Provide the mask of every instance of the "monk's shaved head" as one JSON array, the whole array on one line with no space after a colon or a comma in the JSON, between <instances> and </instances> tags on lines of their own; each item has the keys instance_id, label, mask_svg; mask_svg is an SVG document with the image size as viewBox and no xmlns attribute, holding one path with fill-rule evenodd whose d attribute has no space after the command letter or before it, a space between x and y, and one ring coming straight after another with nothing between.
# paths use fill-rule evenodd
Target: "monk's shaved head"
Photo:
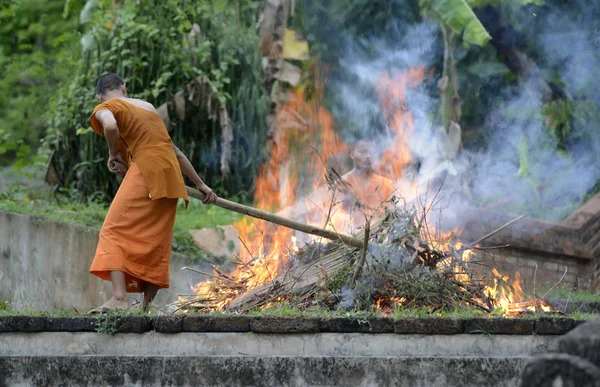
<instances>
[{"instance_id":1,"label":"monk's shaved head","mask_svg":"<svg viewBox=\"0 0 600 387\"><path fill-rule=\"evenodd\" d=\"M354 151L358 149L365 150L373 150L375 147L375 143L372 141L361 139L353 144L352 149Z\"/></svg>"},{"instance_id":2,"label":"monk's shaved head","mask_svg":"<svg viewBox=\"0 0 600 387\"><path fill-rule=\"evenodd\" d=\"M356 142L352 147L350 152L350 156L354 162L355 166L355 169L360 170L369 171L373 171L373 160L375 157L375 146L374 142L362 139Z\"/></svg>"},{"instance_id":3,"label":"monk's shaved head","mask_svg":"<svg viewBox=\"0 0 600 387\"><path fill-rule=\"evenodd\" d=\"M98 81L97 86L97 95L103 95L110 91L119 90L125 83L122 78L118 75L114 73L107 73L101 77Z\"/></svg>"}]
</instances>

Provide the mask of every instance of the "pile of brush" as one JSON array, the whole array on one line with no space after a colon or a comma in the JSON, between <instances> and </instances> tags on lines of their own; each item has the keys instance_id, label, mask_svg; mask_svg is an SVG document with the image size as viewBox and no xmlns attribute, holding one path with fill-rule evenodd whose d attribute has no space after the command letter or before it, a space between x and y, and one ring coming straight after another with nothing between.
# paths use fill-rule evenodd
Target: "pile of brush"
<instances>
[{"instance_id":1,"label":"pile of brush","mask_svg":"<svg viewBox=\"0 0 600 387\"><path fill-rule=\"evenodd\" d=\"M440 309L452 309L462 306L473 307L490 313L496 308L495 301L485 294L485 285L468 266L477 262L466 262L464 255L470 250L453 247L449 239L441 240L431 236L425 220L425 215L416 210L396 205L386 211L386 215L372 226L367 223L361 236L366 242L363 248L350 247L339 240L325 244L316 242L310 243L288 257L288 264L274 280L252 288L247 287L253 277L253 267L261 258L257 257L250 263L240 262L234 277L215 270L210 279L202 284L196 295L182 299L175 304L176 310L208 312L218 310L242 312L284 301L300 307L325 306L331 309L343 308L369 310L376 305L383 310L397 306L410 307L426 307L431 310Z\"/></svg>"}]
</instances>

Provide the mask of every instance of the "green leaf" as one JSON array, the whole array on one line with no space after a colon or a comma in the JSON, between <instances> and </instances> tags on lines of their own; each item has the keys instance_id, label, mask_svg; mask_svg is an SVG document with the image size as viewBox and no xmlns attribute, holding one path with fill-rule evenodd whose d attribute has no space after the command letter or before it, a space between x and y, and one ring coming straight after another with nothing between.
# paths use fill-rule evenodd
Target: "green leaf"
<instances>
[{"instance_id":1,"label":"green leaf","mask_svg":"<svg viewBox=\"0 0 600 387\"><path fill-rule=\"evenodd\" d=\"M523 6L531 4L540 5L544 4L544 0L467 0L468 5L474 8L486 6L513 5Z\"/></svg>"},{"instance_id":2,"label":"green leaf","mask_svg":"<svg viewBox=\"0 0 600 387\"><path fill-rule=\"evenodd\" d=\"M478 76L482 78L487 78L492 76L501 75L505 75L510 73L510 71L504 64L500 62L490 61L480 61L473 64L468 67L467 71L472 74Z\"/></svg>"},{"instance_id":3,"label":"green leaf","mask_svg":"<svg viewBox=\"0 0 600 387\"><path fill-rule=\"evenodd\" d=\"M213 9L215 12L220 13L224 11L227 5L227 0L215 0L213 3Z\"/></svg>"},{"instance_id":4,"label":"green leaf","mask_svg":"<svg viewBox=\"0 0 600 387\"><path fill-rule=\"evenodd\" d=\"M93 129L90 127L86 128L78 128L76 131L76 135L78 136L93 132Z\"/></svg>"},{"instance_id":5,"label":"green leaf","mask_svg":"<svg viewBox=\"0 0 600 387\"><path fill-rule=\"evenodd\" d=\"M468 43L474 44L479 46L483 46L492 38L478 19L466 0L420 0L421 9L425 11L430 10L434 11L443 24L447 26L453 31L458 34L463 33L463 40Z\"/></svg>"},{"instance_id":6,"label":"green leaf","mask_svg":"<svg viewBox=\"0 0 600 387\"><path fill-rule=\"evenodd\" d=\"M91 20L92 19L93 11L96 1L97 0L89 0L85 5L80 14L80 20L81 24L85 24Z\"/></svg>"}]
</instances>

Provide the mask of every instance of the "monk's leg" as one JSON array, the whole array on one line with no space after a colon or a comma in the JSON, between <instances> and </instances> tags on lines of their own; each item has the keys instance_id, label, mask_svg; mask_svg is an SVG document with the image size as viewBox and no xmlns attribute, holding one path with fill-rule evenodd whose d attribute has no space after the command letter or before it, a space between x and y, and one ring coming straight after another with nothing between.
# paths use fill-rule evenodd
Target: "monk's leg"
<instances>
[{"instance_id":1,"label":"monk's leg","mask_svg":"<svg viewBox=\"0 0 600 387\"><path fill-rule=\"evenodd\" d=\"M111 271L110 274L113 292L113 297L109 303L113 308L120 309L127 309L128 307L126 287L126 280L125 273L120 271Z\"/></svg>"},{"instance_id":2,"label":"monk's leg","mask_svg":"<svg viewBox=\"0 0 600 387\"><path fill-rule=\"evenodd\" d=\"M160 288L159 285L154 284L147 282L144 285L144 297L142 305L142 310L146 310L153 300L157 293Z\"/></svg>"}]
</instances>

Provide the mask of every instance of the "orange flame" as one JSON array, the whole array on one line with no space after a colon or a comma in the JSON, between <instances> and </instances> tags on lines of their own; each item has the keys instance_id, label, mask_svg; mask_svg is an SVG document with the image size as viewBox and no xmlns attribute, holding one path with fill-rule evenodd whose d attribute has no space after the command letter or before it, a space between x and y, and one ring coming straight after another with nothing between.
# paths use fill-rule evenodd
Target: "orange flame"
<instances>
[{"instance_id":1,"label":"orange flame","mask_svg":"<svg viewBox=\"0 0 600 387\"><path fill-rule=\"evenodd\" d=\"M394 141L385 152L382 157L382 161L378 169L380 174L393 179L397 179L402 173L403 169L411 162L411 153L407 143L407 138L414 130L412 114L408 110L406 106L406 91L408 87L414 87L421 83L426 76L425 67L419 67L417 68L410 68L408 71L391 75L385 73L380 77L379 82L375 85L375 89L380 97L382 104L382 112L386 121L390 127L394 134Z\"/></svg>"},{"instance_id":2,"label":"orange flame","mask_svg":"<svg viewBox=\"0 0 600 387\"><path fill-rule=\"evenodd\" d=\"M346 206L333 204L339 199L326 189L325 177L330 166L343 173L344 168L343 157L347 157L351 146L341 140L336 130L334 117L322 104L324 86L316 80L309 96L302 88L290 93L279 111L271 140L271 157L260 169L256 185L254 201L256 207L270 211L289 211L286 215L317 226L332 228L340 232L349 233L354 230L351 210ZM239 256L240 265L228 277L240 285L238 289L223 295L212 280L202 282L192 289L199 299L206 299L220 311L232 300L239 295L277 278L289 265L288 258L305 242L309 241L305 235L294 235L291 230L262 221L246 218L235 225L244 244ZM407 108L406 95L408 88L418 86L427 75L424 67L416 67L400 73L382 75L373 87L380 99L382 115L388 126L391 139L378 164L372 166L381 179L371 184L361 181L353 189L359 189L357 197L362 202L367 202L372 193L371 185L379 186L386 178L391 180L395 186L401 188L396 196L405 196L415 183L402 181L402 173L413 157L407 142L414 129L413 116ZM494 268L493 273L493 283L486 287L484 294L507 313L512 305L524 299L519 276L511 283ZM386 315L396 306L405 304L406 299L381 297L376 302L376 308ZM428 228L427 237L435 251L448 244L452 238L450 233L431 239L429 234L435 234L433 226ZM462 242L455 242L454 249L462 252L463 263L467 266L474 252L470 249L461 250ZM458 280L467 281L469 276L458 267L453 269ZM449 264L449 259L439 265Z\"/></svg>"}]
</instances>

